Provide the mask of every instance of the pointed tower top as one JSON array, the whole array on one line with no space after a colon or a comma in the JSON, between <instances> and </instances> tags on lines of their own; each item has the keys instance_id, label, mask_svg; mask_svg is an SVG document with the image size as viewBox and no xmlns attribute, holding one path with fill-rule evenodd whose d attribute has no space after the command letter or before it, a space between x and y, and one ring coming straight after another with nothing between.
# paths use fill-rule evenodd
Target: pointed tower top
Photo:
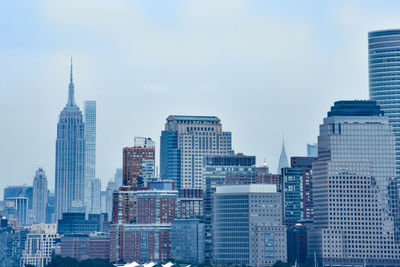
<instances>
[{"instance_id":1,"label":"pointed tower top","mask_svg":"<svg viewBox=\"0 0 400 267\"><path fill-rule=\"evenodd\" d=\"M71 56L70 71L70 83L73 83L73 67L72 60L72 56Z\"/></svg>"},{"instance_id":2,"label":"pointed tower top","mask_svg":"<svg viewBox=\"0 0 400 267\"><path fill-rule=\"evenodd\" d=\"M282 168L289 167L289 165L285 149L284 140L284 138L283 137L282 144L282 148L279 161L278 168L278 174L281 174L282 170Z\"/></svg>"},{"instance_id":3,"label":"pointed tower top","mask_svg":"<svg viewBox=\"0 0 400 267\"><path fill-rule=\"evenodd\" d=\"M68 94L68 101L66 107L68 109L79 109L75 103L74 96L74 91L73 74L72 57L71 55L70 75L69 91Z\"/></svg>"}]
</instances>

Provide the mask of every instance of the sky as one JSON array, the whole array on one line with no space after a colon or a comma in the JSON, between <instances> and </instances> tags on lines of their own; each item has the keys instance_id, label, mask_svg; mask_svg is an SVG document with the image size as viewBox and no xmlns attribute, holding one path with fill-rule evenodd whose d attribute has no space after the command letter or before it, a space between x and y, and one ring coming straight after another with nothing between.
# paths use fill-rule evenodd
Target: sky
<instances>
[{"instance_id":1,"label":"sky","mask_svg":"<svg viewBox=\"0 0 400 267\"><path fill-rule=\"evenodd\" d=\"M100 0L47 0L25 1L1 0L0 5L0 162L0 197L6 185L32 184L36 169L41 166L46 172L50 190L54 189L55 146L58 115L67 102L70 57L73 56L76 103L83 109L83 100L97 100L97 156L96 177L101 178L103 189L116 170L122 166L122 147L133 146L134 136L151 137L159 150L160 135L168 115L215 115L221 119L223 130L232 132L234 151L256 156L258 165L266 161L272 172L276 172L283 138L288 156L306 156L306 143L316 143L320 124L335 100L368 99L368 68L367 31L400 27L400 1L275 1L253 0L175 0L168 1Z\"/></svg>"}]
</instances>

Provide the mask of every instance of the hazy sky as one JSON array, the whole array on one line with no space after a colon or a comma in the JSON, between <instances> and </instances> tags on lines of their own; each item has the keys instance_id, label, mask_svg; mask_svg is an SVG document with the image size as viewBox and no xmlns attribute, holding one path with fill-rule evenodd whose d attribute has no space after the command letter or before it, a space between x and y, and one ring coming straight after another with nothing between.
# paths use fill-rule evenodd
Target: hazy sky
<instances>
[{"instance_id":1,"label":"hazy sky","mask_svg":"<svg viewBox=\"0 0 400 267\"><path fill-rule=\"evenodd\" d=\"M103 187L122 163L122 147L133 145L134 136L147 136L155 140L158 150L160 133L169 114L216 115L221 119L224 131L232 131L234 151L256 156L260 166L265 158L272 172L276 171L284 130L287 156L306 155L306 143L316 142L319 126L331 105L337 100L368 98L367 32L371 30L400 27L400 1L254 1L228 0L164 1L70 0L62 1L46 0L28 1L0 0L0 126L0 191L7 185L31 184L37 167L44 167L52 191L54 186L55 145L57 117L67 101L70 55L74 57L74 76L76 101L82 110L84 100L97 100L97 177L101 178Z\"/></svg>"}]
</instances>

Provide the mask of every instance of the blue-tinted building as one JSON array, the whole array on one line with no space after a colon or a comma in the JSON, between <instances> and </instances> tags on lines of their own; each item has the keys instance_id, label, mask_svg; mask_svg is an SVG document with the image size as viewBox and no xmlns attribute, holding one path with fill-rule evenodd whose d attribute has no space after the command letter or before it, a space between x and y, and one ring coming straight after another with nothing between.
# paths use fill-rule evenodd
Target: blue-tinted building
<instances>
[{"instance_id":1,"label":"blue-tinted building","mask_svg":"<svg viewBox=\"0 0 400 267\"><path fill-rule=\"evenodd\" d=\"M370 99L376 101L389 119L389 123L392 125L396 140L396 171L397 175L400 175L400 29L393 29L389 30L385 30L373 31L368 33L369 71L369 89Z\"/></svg>"},{"instance_id":2,"label":"blue-tinted building","mask_svg":"<svg viewBox=\"0 0 400 267\"><path fill-rule=\"evenodd\" d=\"M172 258L178 261L182 261L196 265L204 263L204 224L196 219L179 219L175 220L171 227L171 254Z\"/></svg>"},{"instance_id":3,"label":"blue-tinted building","mask_svg":"<svg viewBox=\"0 0 400 267\"><path fill-rule=\"evenodd\" d=\"M93 196L96 195L93 191L93 182L95 178L96 154L96 101L84 101L84 117L85 129L84 133L85 139L85 167L84 196L86 211L90 213L98 213L100 212L98 208L94 208L99 199L93 200Z\"/></svg>"},{"instance_id":4,"label":"blue-tinted building","mask_svg":"<svg viewBox=\"0 0 400 267\"><path fill-rule=\"evenodd\" d=\"M282 168L283 187L283 191L284 195L283 199L284 205L284 220L286 224L294 224L302 219L303 219L303 168Z\"/></svg>"},{"instance_id":5,"label":"blue-tinted building","mask_svg":"<svg viewBox=\"0 0 400 267\"><path fill-rule=\"evenodd\" d=\"M108 218L107 214L89 214L88 219L85 219L85 213L83 212L81 213L63 213L63 218L58 221L58 233L62 235L63 234L84 233L105 232L109 232L109 227Z\"/></svg>"},{"instance_id":6,"label":"blue-tinted building","mask_svg":"<svg viewBox=\"0 0 400 267\"><path fill-rule=\"evenodd\" d=\"M180 150L178 147L178 133L175 131L168 131L166 130L161 132L160 153L160 176L162 179L171 180L175 182L176 188L180 188L181 167L180 156Z\"/></svg>"},{"instance_id":7,"label":"blue-tinted building","mask_svg":"<svg viewBox=\"0 0 400 267\"><path fill-rule=\"evenodd\" d=\"M72 63L71 66L71 73L69 87L68 101L66 105L59 115L59 121L57 125L56 155L55 178L56 212L56 218L59 219L62 217L62 213L67 212L84 210L84 192L85 144L84 125L82 113L79 108L75 103L74 94L74 85L72 75Z\"/></svg>"}]
</instances>

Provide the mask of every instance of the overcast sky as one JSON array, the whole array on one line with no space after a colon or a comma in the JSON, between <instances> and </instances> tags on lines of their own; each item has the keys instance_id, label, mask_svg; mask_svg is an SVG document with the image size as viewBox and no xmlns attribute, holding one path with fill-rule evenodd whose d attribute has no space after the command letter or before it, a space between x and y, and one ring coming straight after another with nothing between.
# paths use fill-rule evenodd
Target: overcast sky
<instances>
[{"instance_id":1,"label":"overcast sky","mask_svg":"<svg viewBox=\"0 0 400 267\"><path fill-rule=\"evenodd\" d=\"M400 27L400 1L295 1L197 0L193 1L73 0L60 1L48 0L26 1L0 0L0 130L0 191L7 185L31 184L37 167L43 167L47 174L50 190L54 188L55 145L57 117L67 101L70 55L74 60L75 100L82 110L84 100L97 100L97 157L96 176L102 179L103 189L117 167L122 166L122 147L133 145L134 136L147 136L155 140L158 150L160 133L169 114L216 115L221 119L224 131L232 131L234 151L257 156L258 166L265 159L273 172L276 172L284 131L287 156L306 155L306 143L316 142L320 123L335 100L368 99L367 32L373 30Z\"/></svg>"}]
</instances>

